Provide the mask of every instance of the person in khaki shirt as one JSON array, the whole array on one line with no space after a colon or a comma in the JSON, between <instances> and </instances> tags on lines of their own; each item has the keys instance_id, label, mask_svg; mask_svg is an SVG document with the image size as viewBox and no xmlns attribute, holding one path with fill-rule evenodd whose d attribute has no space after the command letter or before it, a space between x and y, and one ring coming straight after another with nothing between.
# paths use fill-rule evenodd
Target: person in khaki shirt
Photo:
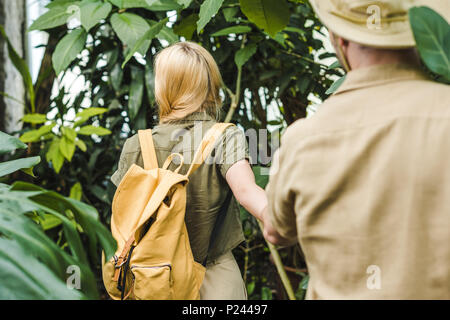
<instances>
[{"instance_id":1,"label":"person in khaki shirt","mask_svg":"<svg viewBox=\"0 0 450 320\"><path fill-rule=\"evenodd\" d=\"M271 171L270 180L266 190L269 199L268 209L264 211L265 237L273 243L286 245L299 242L305 257L310 276L307 299L450 299L450 86L433 81L422 71L407 18L407 8L412 5L428 5L449 20L450 5L449 1L391 1L311 0L312 4L319 17L328 28L339 58L348 71L346 79L338 91L325 102L313 117L295 122L284 134ZM381 5L381 29L371 29L360 22L368 19L367 8L371 5ZM395 13L397 19L394 23L388 20Z\"/></svg>"}]
</instances>

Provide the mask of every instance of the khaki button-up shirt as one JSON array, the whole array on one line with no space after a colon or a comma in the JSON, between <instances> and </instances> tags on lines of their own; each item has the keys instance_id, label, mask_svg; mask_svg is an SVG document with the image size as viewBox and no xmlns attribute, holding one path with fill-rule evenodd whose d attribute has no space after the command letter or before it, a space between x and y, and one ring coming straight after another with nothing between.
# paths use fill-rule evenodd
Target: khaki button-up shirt
<instances>
[{"instance_id":1,"label":"khaki button-up shirt","mask_svg":"<svg viewBox=\"0 0 450 320\"><path fill-rule=\"evenodd\" d=\"M450 299L450 86L430 81L420 70L404 65L379 65L349 72L341 88L323 104L313 117L295 122L284 134L278 154L278 169L274 165L267 190L269 197L269 215L274 226L283 237L299 242L304 253L310 276L307 298L312 299Z\"/></svg>"},{"instance_id":2,"label":"khaki button-up shirt","mask_svg":"<svg viewBox=\"0 0 450 320\"><path fill-rule=\"evenodd\" d=\"M242 229L239 207L225 179L228 169L237 162L244 159L249 159L245 136L243 131L234 126L227 129L214 150L202 166L189 177L189 182L187 186L186 224L194 259L201 264L207 256L210 262L231 250L245 240ZM181 120L168 124L159 125L152 129L152 133L159 167L162 167L168 156L173 153L179 153L183 155L185 162L179 173L185 175L204 134L217 122L205 113L198 112L190 115ZM143 167L143 162L138 135L134 135L125 142L119 162L118 169L111 178L112 182L117 186L133 163ZM175 158L169 169L173 170L179 165L175 162L179 159ZM214 240L210 248L210 239Z\"/></svg>"}]
</instances>

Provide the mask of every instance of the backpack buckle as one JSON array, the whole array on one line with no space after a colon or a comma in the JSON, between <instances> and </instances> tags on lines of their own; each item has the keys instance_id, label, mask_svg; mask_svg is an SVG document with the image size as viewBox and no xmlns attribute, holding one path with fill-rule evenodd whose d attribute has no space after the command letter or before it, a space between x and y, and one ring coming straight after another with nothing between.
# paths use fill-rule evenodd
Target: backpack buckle
<instances>
[{"instance_id":1,"label":"backpack buckle","mask_svg":"<svg viewBox=\"0 0 450 320\"><path fill-rule=\"evenodd\" d=\"M114 266L115 266L115 269L120 269L127 261L128 260L126 256L120 264L119 265L117 260ZM120 258L119 259L120 261Z\"/></svg>"}]
</instances>

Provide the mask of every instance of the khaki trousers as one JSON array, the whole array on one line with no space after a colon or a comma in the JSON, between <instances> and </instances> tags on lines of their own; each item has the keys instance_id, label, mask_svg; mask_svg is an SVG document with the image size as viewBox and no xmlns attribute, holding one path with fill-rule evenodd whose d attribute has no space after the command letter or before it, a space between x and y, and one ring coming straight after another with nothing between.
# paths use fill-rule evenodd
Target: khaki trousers
<instances>
[{"instance_id":1,"label":"khaki trousers","mask_svg":"<svg viewBox=\"0 0 450 320\"><path fill-rule=\"evenodd\" d=\"M246 288L244 283L237 263L231 251L211 262L207 264L205 277L200 290L200 300L247 300L247 295Z\"/></svg>"}]
</instances>

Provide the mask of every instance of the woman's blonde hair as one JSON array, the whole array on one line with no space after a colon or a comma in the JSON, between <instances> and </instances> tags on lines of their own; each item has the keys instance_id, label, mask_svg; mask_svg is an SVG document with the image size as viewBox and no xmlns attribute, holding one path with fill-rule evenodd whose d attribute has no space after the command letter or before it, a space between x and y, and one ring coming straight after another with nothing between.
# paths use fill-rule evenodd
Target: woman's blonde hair
<instances>
[{"instance_id":1,"label":"woman's blonde hair","mask_svg":"<svg viewBox=\"0 0 450 320\"><path fill-rule=\"evenodd\" d=\"M178 42L164 49L157 54L155 61L155 95L159 110L160 123L164 123L181 119L194 112L199 111L204 111L216 118L222 103L219 92L222 85L222 80L219 69L214 59L208 51L199 45L191 42Z\"/></svg>"}]
</instances>

